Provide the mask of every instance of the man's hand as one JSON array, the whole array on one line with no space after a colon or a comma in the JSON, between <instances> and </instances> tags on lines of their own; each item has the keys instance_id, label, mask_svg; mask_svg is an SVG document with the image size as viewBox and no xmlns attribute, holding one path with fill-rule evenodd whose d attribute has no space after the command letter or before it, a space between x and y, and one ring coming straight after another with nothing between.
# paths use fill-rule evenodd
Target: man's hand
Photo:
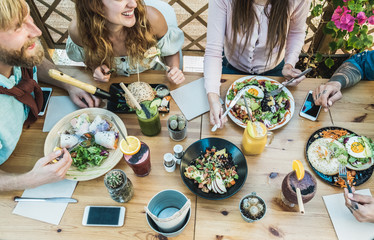
<instances>
[{"instance_id":1,"label":"man's hand","mask_svg":"<svg viewBox=\"0 0 374 240\"><path fill-rule=\"evenodd\" d=\"M341 86L340 82L334 81L330 82L327 82L326 84L318 86L313 92L313 98L316 105L320 105L324 108L325 112L329 110L327 109L332 106L334 102L338 101L342 98L341 87Z\"/></svg>"},{"instance_id":2,"label":"man's hand","mask_svg":"<svg viewBox=\"0 0 374 240\"><path fill-rule=\"evenodd\" d=\"M100 104L101 100L95 96L94 96L91 94L87 93L87 92L76 87L70 85L66 87L70 97L73 102L77 105L82 108L91 107L98 107Z\"/></svg>"},{"instance_id":3,"label":"man's hand","mask_svg":"<svg viewBox=\"0 0 374 240\"><path fill-rule=\"evenodd\" d=\"M283 76L287 79L285 80L289 80L296 77L300 74L301 74L301 70L295 68L290 64L285 64L282 71ZM295 86L299 84L299 83L305 79L306 79L305 75L296 79L291 83L287 86Z\"/></svg>"},{"instance_id":4,"label":"man's hand","mask_svg":"<svg viewBox=\"0 0 374 240\"><path fill-rule=\"evenodd\" d=\"M354 194L355 190L356 189L352 188L352 193L348 193L348 190L345 188L344 190L345 204L350 210L356 219L360 222L369 222L374 223L374 198L370 196L362 195L358 194ZM358 206L358 209L354 209L351 205L351 200L356 201Z\"/></svg>"},{"instance_id":5,"label":"man's hand","mask_svg":"<svg viewBox=\"0 0 374 240\"><path fill-rule=\"evenodd\" d=\"M178 68L176 67L174 67L170 69L170 70L167 74L168 80L173 83L175 84L179 84L183 82L185 79L183 72Z\"/></svg>"},{"instance_id":6,"label":"man's hand","mask_svg":"<svg viewBox=\"0 0 374 240\"><path fill-rule=\"evenodd\" d=\"M111 76L111 72L109 68L105 65L102 65L98 67L94 70L93 76L94 80L101 82L109 82L110 76Z\"/></svg>"},{"instance_id":7,"label":"man's hand","mask_svg":"<svg viewBox=\"0 0 374 240\"><path fill-rule=\"evenodd\" d=\"M220 128L223 128L224 125L227 121L227 117L225 116L222 120L221 117L223 113L223 109L219 99L219 96L215 93L208 93L208 99L210 106L210 124L213 125L217 124Z\"/></svg>"}]
</instances>

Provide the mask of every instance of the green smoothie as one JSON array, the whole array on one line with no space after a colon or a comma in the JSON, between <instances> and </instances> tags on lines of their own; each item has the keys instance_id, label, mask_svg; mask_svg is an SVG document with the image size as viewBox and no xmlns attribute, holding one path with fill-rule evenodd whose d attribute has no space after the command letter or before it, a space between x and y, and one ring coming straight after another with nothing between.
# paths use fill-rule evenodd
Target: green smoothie
<instances>
[{"instance_id":1,"label":"green smoothie","mask_svg":"<svg viewBox=\"0 0 374 240\"><path fill-rule=\"evenodd\" d=\"M136 112L141 131L144 135L151 136L157 135L160 131L161 130L161 126L160 119L158 111L157 106L155 106L151 108L150 105L150 101L146 101L142 102L149 111L151 114L151 116L148 120L145 113L143 110L137 110Z\"/></svg>"}]
</instances>

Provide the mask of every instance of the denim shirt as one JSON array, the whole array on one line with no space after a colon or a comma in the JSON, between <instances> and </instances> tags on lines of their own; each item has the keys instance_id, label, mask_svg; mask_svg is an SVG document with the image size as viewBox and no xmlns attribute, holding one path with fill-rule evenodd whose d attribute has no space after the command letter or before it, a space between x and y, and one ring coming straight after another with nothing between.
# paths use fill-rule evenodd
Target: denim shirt
<instances>
[{"instance_id":1,"label":"denim shirt","mask_svg":"<svg viewBox=\"0 0 374 240\"><path fill-rule=\"evenodd\" d=\"M27 118L30 110L29 107L18 101L15 97L3 94L0 94L0 104L1 102L0 113L1 118L0 121L0 165L4 163L9 157L14 150L16 146L22 132L24 122ZM0 74L0 86L5 88L10 89L17 85L21 79L21 67L13 67L13 74L8 78ZM37 70L35 66L33 69L33 79L37 82Z\"/></svg>"},{"instance_id":2,"label":"denim shirt","mask_svg":"<svg viewBox=\"0 0 374 240\"><path fill-rule=\"evenodd\" d=\"M367 80L374 80L374 50L370 51L367 51L354 55L349 59L345 62L349 62L355 65L359 70L361 74L361 78Z\"/></svg>"}]
</instances>

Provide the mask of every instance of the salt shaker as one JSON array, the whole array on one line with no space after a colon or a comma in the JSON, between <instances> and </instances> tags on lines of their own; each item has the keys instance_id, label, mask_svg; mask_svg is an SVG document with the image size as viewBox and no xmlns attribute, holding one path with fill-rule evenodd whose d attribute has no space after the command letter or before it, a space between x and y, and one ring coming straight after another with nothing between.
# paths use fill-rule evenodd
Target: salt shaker
<instances>
[{"instance_id":1,"label":"salt shaker","mask_svg":"<svg viewBox=\"0 0 374 240\"><path fill-rule=\"evenodd\" d=\"M175 171L176 165L175 161L174 160L173 154L169 153L165 153L167 154L164 154L164 165L165 169L167 172L171 172Z\"/></svg>"},{"instance_id":2,"label":"salt shaker","mask_svg":"<svg viewBox=\"0 0 374 240\"><path fill-rule=\"evenodd\" d=\"M174 155L176 163L179 164L181 163L181 159L183 155L183 146L179 144L175 145L173 149L174 151Z\"/></svg>"}]
</instances>

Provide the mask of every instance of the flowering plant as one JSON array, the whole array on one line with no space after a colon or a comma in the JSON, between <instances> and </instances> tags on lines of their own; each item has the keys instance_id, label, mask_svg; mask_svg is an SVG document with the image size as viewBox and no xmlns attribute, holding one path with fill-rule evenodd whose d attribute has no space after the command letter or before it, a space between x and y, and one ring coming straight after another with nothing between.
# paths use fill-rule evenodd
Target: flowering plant
<instances>
[{"instance_id":1,"label":"flowering plant","mask_svg":"<svg viewBox=\"0 0 374 240\"><path fill-rule=\"evenodd\" d=\"M329 44L329 54L334 53L339 49L350 51L353 53L357 53L369 48L373 45L373 35L368 34L369 28L370 25L374 25L374 0L329 0L325 1L320 1L320 4L312 4L312 15L315 16L322 15L324 3L331 4L334 10L331 19L331 21L327 22L326 26L323 31L326 34L331 35L333 39ZM325 60L325 65L330 68L334 65L334 61L330 57ZM321 61L323 55L316 53L316 61Z\"/></svg>"}]
</instances>

